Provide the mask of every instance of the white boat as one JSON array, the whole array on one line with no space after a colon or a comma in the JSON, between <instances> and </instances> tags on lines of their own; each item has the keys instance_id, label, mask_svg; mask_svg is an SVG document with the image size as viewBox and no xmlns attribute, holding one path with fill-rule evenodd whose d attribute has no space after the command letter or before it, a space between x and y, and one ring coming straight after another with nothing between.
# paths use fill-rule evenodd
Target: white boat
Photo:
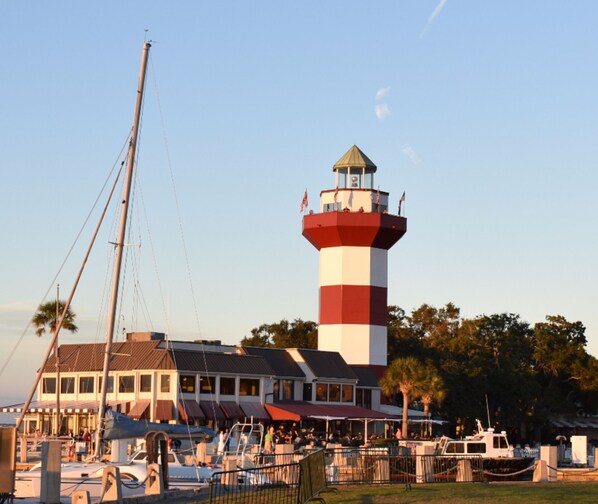
<instances>
[{"instance_id":1,"label":"white boat","mask_svg":"<svg viewBox=\"0 0 598 504\"><path fill-rule=\"evenodd\" d=\"M437 447L437 453L443 455L464 455L479 456L483 458L515 458L514 449L509 443L505 431L497 432L492 428L484 429L480 421L476 420L478 427L478 432L472 436L468 436L463 439L453 439L443 436L439 441Z\"/></svg>"}]
</instances>

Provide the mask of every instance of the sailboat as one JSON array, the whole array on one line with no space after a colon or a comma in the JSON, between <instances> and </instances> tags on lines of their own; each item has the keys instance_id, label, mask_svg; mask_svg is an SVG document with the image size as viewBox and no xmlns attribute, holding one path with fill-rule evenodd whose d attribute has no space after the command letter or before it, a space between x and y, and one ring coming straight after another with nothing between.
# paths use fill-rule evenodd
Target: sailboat
<instances>
[{"instance_id":1,"label":"sailboat","mask_svg":"<svg viewBox=\"0 0 598 504\"><path fill-rule=\"evenodd\" d=\"M106 432L110 432L110 439L134 438L143 435L153 428L166 432L184 429L186 434L197 437L210 438L216 436L213 431L204 427L173 426L166 424L153 425L139 422L128 423L116 413L107 408L107 397L112 343L114 338L118 298L128 213L143 97L146 69L151 42L144 42L133 125L128 152L128 159L122 203L118 236L114 245L116 250L111 298L104 354L102 383L99 405L94 454L91 460L84 463L62 463L61 468L61 495L69 495L78 490L88 490L92 498L101 497L102 474L106 465L100 460ZM42 477L41 463L27 471L16 472L14 495L19 498L26 497L39 497ZM130 461L119 465L123 479L129 479L129 484L123 486L123 495L135 494L143 492L142 482L145 478L145 465L135 464ZM47 361L57 338L65 316L70 305L102 220L102 216L71 292L65 304L63 313L57 322L53 337L43 363ZM21 415L17 422L17 431L21 424L39 384L44 367L43 364L39 370L27 401L23 406Z\"/></svg>"}]
</instances>

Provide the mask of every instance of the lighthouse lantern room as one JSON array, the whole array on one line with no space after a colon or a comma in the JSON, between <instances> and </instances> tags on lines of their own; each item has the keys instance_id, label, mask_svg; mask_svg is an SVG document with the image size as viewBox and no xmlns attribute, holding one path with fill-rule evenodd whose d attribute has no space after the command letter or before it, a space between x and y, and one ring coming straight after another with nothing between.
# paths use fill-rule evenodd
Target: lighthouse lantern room
<instances>
[{"instance_id":1,"label":"lighthouse lantern room","mask_svg":"<svg viewBox=\"0 0 598 504\"><path fill-rule=\"evenodd\" d=\"M303 217L303 234L320 252L320 293L318 349L339 352L348 364L371 366L379 374L387 364L387 251L405 234L407 221L404 217L389 213L389 194L375 187L374 177L377 167L355 144L333 167L335 175L335 188L321 191L320 198L320 213L311 213Z\"/></svg>"}]
</instances>

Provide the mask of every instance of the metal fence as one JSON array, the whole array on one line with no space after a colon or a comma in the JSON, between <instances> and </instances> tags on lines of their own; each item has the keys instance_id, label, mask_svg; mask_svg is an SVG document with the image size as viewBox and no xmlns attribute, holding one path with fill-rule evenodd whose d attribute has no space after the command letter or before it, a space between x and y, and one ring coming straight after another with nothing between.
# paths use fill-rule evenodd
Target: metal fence
<instances>
[{"instance_id":1,"label":"metal fence","mask_svg":"<svg viewBox=\"0 0 598 504\"><path fill-rule=\"evenodd\" d=\"M216 472L211 478L209 499L209 503L220 504L296 504L300 501L301 467L298 463L279 465L267 465L259 467L229 471Z\"/></svg>"},{"instance_id":2,"label":"metal fence","mask_svg":"<svg viewBox=\"0 0 598 504\"><path fill-rule=\"evenodd\" d=\"M326 462L325 471L327 483L332 485L368 483L422 483L445 482L474 482L485 481L483 462L482 457L464 457L425 455L402 455L390 453L387 449L379 448L371 449L337 449L326 452Z\"/></svg>"}]
</instances>

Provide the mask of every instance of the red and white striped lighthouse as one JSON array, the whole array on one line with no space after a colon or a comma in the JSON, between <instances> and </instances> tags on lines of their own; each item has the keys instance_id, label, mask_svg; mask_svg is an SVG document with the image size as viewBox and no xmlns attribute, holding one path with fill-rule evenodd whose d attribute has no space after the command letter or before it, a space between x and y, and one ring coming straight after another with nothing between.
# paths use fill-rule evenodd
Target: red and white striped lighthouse
<instances>
[{"instance_id":1,"label":"red and white striped lighthouse","mask_svg":"<svg viewBox=\"0 0 598 504\"><path fill-rule=\"evenodd\" d=\"M387 366L387 252L406 232L406 218L388 213L389 193L375 189L374 177L377 167L357 146L353 146L333 167L336 183L334 188L322 191L320 195L320 213L305 215L303 221L303 234L320 252L320 292L318 350L338 351L348 363L354 365Z\"/></svg>"}]
</instances>

